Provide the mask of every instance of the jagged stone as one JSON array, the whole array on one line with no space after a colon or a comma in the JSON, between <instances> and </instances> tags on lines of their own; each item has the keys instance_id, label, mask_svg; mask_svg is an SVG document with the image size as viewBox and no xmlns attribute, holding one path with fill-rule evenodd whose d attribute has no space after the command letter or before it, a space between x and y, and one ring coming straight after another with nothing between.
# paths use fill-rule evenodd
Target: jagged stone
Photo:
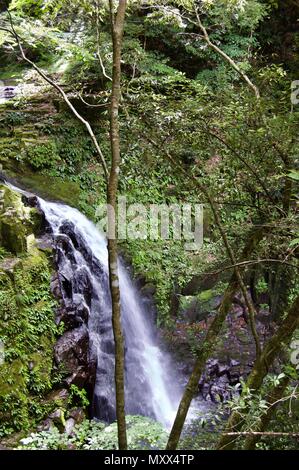
<instances>
[{"instance_id":1,"label":"jagged stone","mask_svg":"<svg viewBox=\"0 0 299 470\"><path fill-rule=\"evenodd\" d=\"M62 432L65 430L65 423L66 425L65 419L64 412L62 409L58 409L56 410L50 414L48 418L52 421L57 428Z\"/></svg>"},{"instance_id":2,"label":"jagged stone","mask_svg":"<svg viewBox=\"0 0 299 470\"><path fill-rule=\"evenodd\" d=\"M83 326L67 332L58 340L54 348L55 360L58 365L62 364L65 369L70 375L66 380L66 384L69 385L73 383L77 385L84 385L88 377L89 357L89 337L87 328L84 326Z\"/></svg>"},{"instance_id":3,"label":"jagged stone","mask_svg":"<svg viewBox=\"0 0 299 470\"><path fill-rule=\"evenodd\" d=\"M79 367L77 367L71 375L65 379L65 384L70 387L71 385L75 385L79 388L84 388L84 387L87 383L89 379L88 368L87 363L86 365Z\"/></svg>"},{"instance_id":4,"label":"jagged stone","mask_svg":"<svg viewBox=\"0 0 299 470\"><path fill-rule=\"evenodd\" d=\"M86 417L86 413L83 408L79 408L74 408L69 412L69 416L74 419L75 423L78 424L82 422Z\"/></svg>"},{"instance_id":5,"label":"jagged stone","mask_svg":"<svg viewBox=\"0 0 299 470\"><path fill-rule=\"evenodd\" d=\"M76 424L76 421L72 418L66 419L65 426L64 430L67 436L71 435L74 428Z\"/></svg>"}]
</instances>

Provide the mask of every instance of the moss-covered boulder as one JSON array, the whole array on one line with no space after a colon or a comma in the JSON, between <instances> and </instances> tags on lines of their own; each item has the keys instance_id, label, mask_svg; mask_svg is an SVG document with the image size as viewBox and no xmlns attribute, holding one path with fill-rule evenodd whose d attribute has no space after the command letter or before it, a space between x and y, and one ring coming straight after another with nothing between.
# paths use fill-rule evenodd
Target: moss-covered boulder
<instances>
[{"instance_id":1,"label":"moss-covered boulder","mask_svg":"<svg viewBox=\"0 0 299 470\"><path fill-rule=\"evenodd\" d=\"M12 253L17 254L23 253L27 251L27 240L28 238L39 223L40 217L37 212L36 209L27 207L22 203L22 195L3 185L0 185L0 245Z\"/></svg>"}]
</instances>

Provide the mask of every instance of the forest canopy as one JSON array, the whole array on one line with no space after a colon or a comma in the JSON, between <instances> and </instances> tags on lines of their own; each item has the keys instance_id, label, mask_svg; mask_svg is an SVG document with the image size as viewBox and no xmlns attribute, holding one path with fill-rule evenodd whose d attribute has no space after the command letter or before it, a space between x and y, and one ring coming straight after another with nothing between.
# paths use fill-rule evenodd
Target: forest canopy
<instances>
[{"instance_id":1,"label":"forest canopy","mask_svg":"<svg viewBox=\"0 0 299 470\"><path fill-rule=\"evenodd\" d=\"M299 312L298 279L299 234L298 228L299 134L299 6L297 0L72 0L1 0L0 5L0 179L3 202L0 214L0 343L4 344L6 359L0 366L0 436L5 447L98 449L125 448L210 449L298 449L298 340ZM105 420L95 412L95 371L91 335L92 301L96 298L91 281L65 288L65 265L61 272L61 250L70 253L52 240L50 249L38 244L33 253L27 241L30 236L38 240L50 232L26 210L34 204L9 194L1 179L49 201L57 201L77 209L96 224L100 222L99 206L107 203L117 211L119 195L140 208L203 205L203 243L190 251L181 239L175 239L172 228L168 237L125 236L108 238L107 288L111 305L110 338L106 353L114 355L116 404L112 405L114 419ZM159 427L154 412L127 412L131 329L125 326L121 284L122 262L130 272L140 296L143 315L156 331L163 356L161 368L168 375L167 355L172 356L182 389L169 430ZM66 336L87 347L77 372L69 351L62 360L56 350ZM208 409L190 423L186 417L196 400L202 400ZM85 296L85 305L67 307L63 291ZM77 251L83 241L73 227L65 232ZM96 277L99 269L91 256L89 270ZM79 339L74 337L83 326L89 331ZM55 403L57 390L69 397ZM17 328L14 318L22 318L22 331ZM45 332L36 321L37 315L47 327ZM74 430L69 432L65 422L74 421ZM35 278L42 286L42 295L36 291ZM80 251L84 258L91 248L91 244ZM107 395L100 405L109 410ZM80 419L74 418L74 410L80 409ZM81 311L88 305L87 320ZM26 289L20 278L28 279ZM39 362L46 361L46 370Z\"/></svg>"}]
</instances>

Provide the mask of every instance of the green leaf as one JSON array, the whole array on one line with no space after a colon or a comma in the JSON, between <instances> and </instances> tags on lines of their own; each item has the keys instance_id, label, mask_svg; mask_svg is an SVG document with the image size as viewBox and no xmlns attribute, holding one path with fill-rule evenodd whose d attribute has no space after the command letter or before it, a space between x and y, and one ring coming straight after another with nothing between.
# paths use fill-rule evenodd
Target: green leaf
<instances>
[{"instance_id":1,"label":"green leaf","mask_svg":"<svg viewBox=\"0 0 299 470\"><path fill-rule=\"evenodd\" d=\"M294 246L299 245L299 238L295 238L297 239L294 239L290 242L289 247L293 247Z\"/></svg>"},{"instance_id":2,"label":"green leaf","mask_svg":"<svg viewBox=\"0 0 299 470\"><path fill-rule=\"evenodd\" d=\"M291 170L290 174L289 172L287 176L292 179L298 181L299 181L299 171L295 170Z\"/></svg>"}]
</instances>

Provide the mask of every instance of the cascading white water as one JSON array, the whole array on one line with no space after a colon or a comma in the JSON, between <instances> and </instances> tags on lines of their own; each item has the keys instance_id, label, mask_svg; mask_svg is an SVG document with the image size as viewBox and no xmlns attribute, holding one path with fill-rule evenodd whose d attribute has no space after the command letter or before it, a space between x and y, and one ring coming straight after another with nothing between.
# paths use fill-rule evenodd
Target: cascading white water
<instances>
[{"instance_id":1,"label":"cascading white water","mask_svg":"<svg viewBox=\"0 0 299 470\"><path fill-rule=\"evenodd\" d=\"M88 311L88 324L92 353L97 363L97 369L93 408L95 416L108 421L115 419L114 366L114 346L111 319L111 303L108 280L108 259L106 240L93 223L77 210L63 204L47 202L38 198L39 205L48 223L52 230L57 252L58 269L65 301L75 303ZM155 338L154 327L148 316L138 292L134 286L124 265L120 262L119 267L122 319L125 341L126 412L130 414L141 414L155 418L167 427L171 424L178 404L178 390L172 367L166 353L161 351Z\"/></svg>"}]
</instances>

